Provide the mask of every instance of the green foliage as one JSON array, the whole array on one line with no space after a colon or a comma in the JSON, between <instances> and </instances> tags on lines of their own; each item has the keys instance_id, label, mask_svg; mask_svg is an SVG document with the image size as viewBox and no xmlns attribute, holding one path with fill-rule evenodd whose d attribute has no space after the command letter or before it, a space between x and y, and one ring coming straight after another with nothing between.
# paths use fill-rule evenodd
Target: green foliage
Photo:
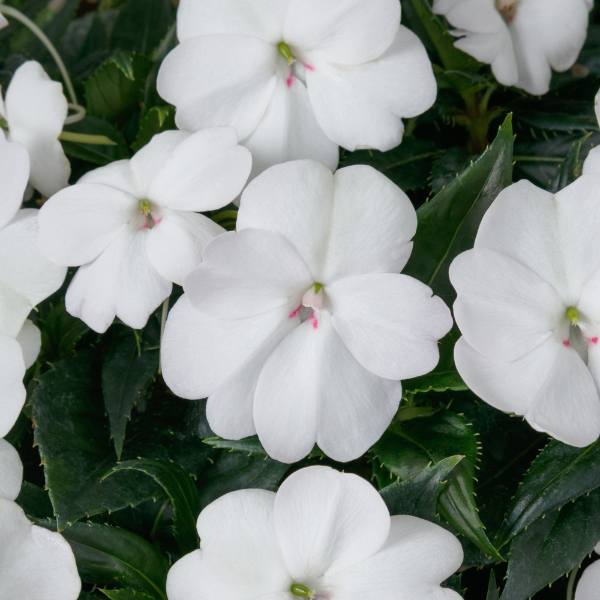
<instances>
[{"instance_id":1,"label":"green foliage","mask_svg":"<svg viewBox=\"0 0 600 600\"><path fill-rule=\"evenodd\" d=\"M154 135L170 129L176 129L175 122L175 111L173 107L167 106L155 106L150 109L146 115L142 118L136 138L132 146L132 150L136 152L148 143Z\"/></svg>"}]
</instances>

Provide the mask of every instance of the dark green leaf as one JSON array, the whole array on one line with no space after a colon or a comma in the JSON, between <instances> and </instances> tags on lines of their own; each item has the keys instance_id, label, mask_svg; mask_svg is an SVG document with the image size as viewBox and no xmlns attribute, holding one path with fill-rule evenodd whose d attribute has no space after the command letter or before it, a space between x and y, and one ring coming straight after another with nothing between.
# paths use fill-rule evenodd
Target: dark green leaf
<instances>
[{"instance_id":1,"label":"dark green leaf","mask_svg":"<svg viewBox=\"0 0 600 600\"><path fill-rule=\"evenodd\" d=\"M419 279L433 288L434 292L449 303L455 299L455 293L448 279L448 270L451 262L459 253L472 248L481 219L493 201L503 188L511 183L512 173L512 150L514 141L510 114L500 129L495 140L483 155L430 201L418 209L418 226L413 249L409 262L403 272Z\"/></svg>"},{"instance_id":2,"label":"dark green leaf","mask_svg":"<svg viewBox=\"0 0 600 600\"><path fill-rule=\"evenodd\" d=\"M128 328L122 328L117 338L111 344L102 368L102 388L104 401L109 418L111 433L118 459L121 457L127 424L133 408L145 395L158 370L159 362L159 343L160 333L157 321L152 318L147 327L138 333Z\"/></svg>"},{"instance_id":3,"label":"dark green leaf","mask_svg":"<svg viewBox=\"0 0 600 600\"><path fill-rule=\"evenodd\" d=\"M174 19L174 11L170 0L127 0L122 7L111 35L111 48L136 52L148 57L160 43L167 32Z\"/></svg>"},{"instance_id":4,"label":"dark green leaf","mask_svg":"<svg viewBox=\"0 0 600 600\"><path fill-rule=\"evenodd\" d=\"M19 495L16 502L24 511L28 516L40 519L52 518L54 514L53 508L47 491L33 484L27 482L23 482Z\"/></svg>"},{"instance_id":5,"label":"dark green leaf","mask_svg":"<svg viewBox=\"0 0 600 600\"><path fill-rule=\"evenodd\" d=\"M454 179L468 167L471 160L471 156L465 147L454 147L445 152L441 157L434 161L430 176L430 182L433 193L437 194L445 187L449 185Z\"/></svg>"},{"instance_id":6,"label":"dark green leaf","mask_svg":"<svg viewBox=\"0 0 600 600\"><path fill-rule=\"evenodd\" d=\"M155 600L155 596L151 596L139 591L133 590L116 589L116 590L101 589L100 591L111 600Z\"/></svg>"},{"instance_id":7,"label":"dark green leaf","mask_svg":"<svg viewBox=\"0 0 600 600\"><path fill-rule=\"evenodd\" d=\"M440 461L436 464L426 466L419 474L408 480L395 482L379 491L392 515L404 514L414 516L435 522L440 520L436 518L438 501L440 495L446 483L447 478L456 466L464 458L461 456L451 456Z\"/></svg>"},{"instance_id":8,"label":"dark green leaf","mask_svg":"<svg viewBox=\"0 0 600 600\"><path fill-rule=\"evenodd\" d=\"M107 477L118 471L129 470L136 470L145 473L151 477L163 488L170 498L173 506L174 513L173 526L174 534L181 551L184 555L198 548L198 536L196 528L196 521L201 510L200 499L193 480L183 468L178 465L159 460L141 459L121 463L112 468Z\"/></svg>"},{"instance_id":9,"label":"dark green leaf","mask_svg":"<svg viewBox=\"0 0 600 600\"><path fill-rule=\"evenodd\" d=\"M600 440L585 448L577 448L552 440L533 462L527 474L519 487L497 537L497 542L500 547L531 524L540 517L593 490L600 487Z\"/></svg>"},{"instance_id":10,"label":"dark green leaf","mask_svg":"<svg viewBox=\"0 0 600 600\"><path fill-rule=\"evenodd\" d=\"M586 100L558 99L547 98L542 104L536 99L528 98L519 101L511 106L514 110L514 119L538 129L569 132L576 131L598 131L599 127L593 104Z\"/></svg>"},{"instance_id":11,"label":"dark green leaf","mask_svg":"<svg viewBox=\"0 0 600 600\"><path fill-rule=\"evenodd\" d=\"M53 361L59 359L70 357L74 354L76 343L89 331L89 327L81 320L67 313L64 301L59 304L51 308L38 322L42 335L42 352L46 360Z\"/></svg>"},{"instance_id":12,"label":"dark green leaf","mask_svg":"<svg viewBox=\"0 0 600 600\"><path fill-rule=\"evenodd\" d=\"M490 571L490 577L488 586L488 590L486 600L499 600L499 592L494 571L492 568Z\"/></svg>"},{"instance_id":13,"label":"dark green leaf","mask_svg":"<svg viewBox=\"0 0 600 600\"><path fill-rule=\"evenodd\" d=\"M82 580L89 583L100 585L112 585L117 584L145 592L158 600L167 600L165 588L169 563L154 546L142 538L126 530L107 525L90 523L75 523L61 532L72 548ZM56 532L56 523L52 521L35 521L38 525Z\"/></svg>"},{"instance_id":14,"label":"dark green leaf","mask_svg":"<svg viewBox=\"0 0 600 600\"><path fill-rule=\"evenodd\" d=\"M205 438L203 442L217 449L226 449L233 451L247 453L249 456L254 454L269 457L257 435L239 440L227 440L219 437ZM313 449L309 454L307 458L324 458L323 452L315 445Z\"/></svg>"},{"instance_id":15,"label":"dark green leaf","mask_svg":"<svg viewBox=\"0 0 600 600\"><path fill-rule=\"evenodd\" d=\"M510 558L508 563L507 582L501 597L502 600L525 600L572 569L575 565L581 563L585 556L590 553L600 538L600 490L596 490L588 496L584 496L559 510L539 518L513 540L510 549Z\"/></svg>"},{"instance_id":16,"label":"dark green leaf","mask_svg":"<svg viewBox=\"0 0 600 600\"><path fill-rule=\"evenodd\" d=\"M580 154L583 142L586 141L590 134L588 134L573 144L564 161L558 166L557 173L550 182L547 189L552 193L556 193L577 179L581 173L581 169Z\"/></svg>"},{"instance_id":17,"label":"dark green leaf","mask_svg":"<svg viewBox=\"0 0 600 600\"><path fill-rule=\"evenodd\" d=\"M132 151L137 152L151 140L153 136L167 130L176 129L175 120L175 111L173 107L169 106L156 106L151 108L141 121L137 136L132 146Z\"/></svg>"}]
</instances>

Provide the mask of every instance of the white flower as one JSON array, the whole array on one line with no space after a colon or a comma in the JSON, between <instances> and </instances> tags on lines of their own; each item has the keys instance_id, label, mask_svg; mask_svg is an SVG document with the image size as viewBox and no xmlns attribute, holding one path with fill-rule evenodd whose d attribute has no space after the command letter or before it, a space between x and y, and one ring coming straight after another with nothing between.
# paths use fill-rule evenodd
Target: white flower
<instances>
[{"instance_id":1,"label":"white flower","mask_svg":"<svg viewBox=\"0 0 600 600\"><path fill-rule=\"evenodd\" d=\"M502 191L482 220L473 249L458 256L450 266L450 279L459 294L454 306L454 316L463 336L455 345L456 368L470 388L484 400L500 410L524 416L531 426L573 446L582 447L594 442L600 434L600 347L600 247L597 242L597 232L600 225L600 176L583 176L554 196L524 180Z\"/></svg>"},{"instance_id":2,"label":"white flower","mask_svg":"<svg viewBox=\"0 0 600 600\"><path fill-rule=\"evenodd\" d=\"M586 159L583 165L582 175L600 175L600 147L595 147L590 150ZM600 125L600 90L595 98L595 110L598 121Z\"/></svg>"},{"instance_id":3,"label":"white flower","mask_svg":"<svg viewBox=\"0 0 600 600\"><path fill-rule=\"evenodd\" d=\"M298 597L344 600L396 600L400 598L419 598L433 600L459 600L460 595L439 585L461 566L463 555L461 545L453 535L437 525L415 517L403 515L391 517L379 494L367 481L355 475L340 473L328 467L314 466L297 471L282 484L277 493L252 488L228 493L205 508L199 516L197 526L202 548L185 556L171 568L167 581L168 600L232 600L238 598L252 598L263 600L293 600Z\"/></svg>"},{"instance_id":4,"label":"white flower","mask_svg":"<svg viewBox=\"0 0 600 600\"><path fill-rule=\"evenodd\" d=\"M40 348L40 334L36 327L26 319L34 306L50 295L60 287L66 275L66 269L52 264L41 255L37 248L38 224L38 211L30 209L19 210L29 176L29 160L27 152L19 142L7 142L0 132L0 438L5 436L14 424L25 401L25 390L22 381L26 369L34 363Z\"/></svg>"},{"instance_id":5,"label":"white flower","mask_svg":"<svg viewBox=\"0 0 600 600\"><path fill-rule=\"evenodd\" d=\"M67 186L70 173L70 164L64 153L59 138L68 110L67 101L63 93L61 84L50 79L40 64L34 61L28 61L21 65L15 72L7 89L5 101L0 97L0 116L5 122L9 139L23 144L29 153L31 164L30 182L32 186L46 196L50 196Z\"/></svg>"},{"instance_id":6,"label":"white flower","mask_svg":"<svg viewBox=\"0 0 600 600\"><path fill-rule=\"evenodd\" d=\"M433 11L446 17L451 25L456 28L451 34L460 37L454 45L483 63L490 64L494 75L500 84L519 87L532 94L544 94L548 91L553 69L560 72L567 70L574 64L585 41L588 23L588 12L593 6L593 0L434 0Z\"/></svg>"},{"instance_id":7,"label":"white flower","mask_svg":"<svg viewBox=\"0 0 600 600\"><path fill-rule=\"evenodd\" d=\"M417 221L415 211L405 193L371 166L352 166L332 173L321 163L305 160L274 166L254 180L243 193L236 230L213 239L205 248L202 264L185 279L185 294L170 313L161 347L164 380L178 396L191 399L208 397L207 414L212 430L230 440L258 434L268 453L279 461L294 462L308 454L316 442L324 452L336 460L349 461L361 455L382 435L396 412L403 391L398 380L422 375L435 367L439 358L437 342L453 326L449 309L425 284L399 273L409 259Z\"/></svg>"},{"instance_id":8,"label":"white flower","mask_svg":"<svg viewBox=\"0 0 600 600\"><path fill-rule=\"evenodd\" d=\"M21 486L22 466L19 457L13 447L4 440L0 439L0 598L15 600L77 600L81 589L81 583L71 548L61 535L34 525L29 521L21 508L13 500L18 494Z\"/></svg>"},{"instance_id":9,"label":"white flower","mask_svg":"<svg viewBox=\"0 0 600 600\"><path fill-rule=\"evenodd\" d=\"M240 141L253 152L253 177L274 164L301 158L316 159L334 170L338 163L338 145L352 151L359 147L370 147L385 151L401 143L403 128L401 118L419 115L432 105L436 96L436 84L426 51L417 36L400 24L400 3L396 0L339 0L332 2L317 0L183 0L179 3L177 32L180 43L162 62L157 83L160 95L177 107L176 122L180 128L192 131L215 125L231 125L237 129Z\"/></svg>"},{"instance_id":10,"label":"white flower","mask_svg":"<svg viewBox=\"0 0 600 600\"><path fill-rule=\"evenodd\" d=\"M575 600L597 600L600 587L600 560L597 560L585 569L577 585L575 596ZM595 548L597 553L600 549L600 544Z\"/></svg>"},{"instance_id":11,"label":"white flower","mask_svg":"<svg viewBox=\"0 0 600 600\"><path fill-rule=\"evenodd\" d=\"M172 282L181 283L189 271L200 263L203 245L224 230L208 218L193 211L206 211L226 206L241 192L251 170L251 157L248 150L238 145L236 133L231 127L218 127L191 134L181 131L168 131L156 136L130 160L121 160L87 173L74 185L53 196L40 210L40 250L56 264L75 266L81 265L66 294L66 309L98 332L105 332L117 315L125 324L137 329L145 325L149 316L171 293Z\"/></svg>"}]
</instances>

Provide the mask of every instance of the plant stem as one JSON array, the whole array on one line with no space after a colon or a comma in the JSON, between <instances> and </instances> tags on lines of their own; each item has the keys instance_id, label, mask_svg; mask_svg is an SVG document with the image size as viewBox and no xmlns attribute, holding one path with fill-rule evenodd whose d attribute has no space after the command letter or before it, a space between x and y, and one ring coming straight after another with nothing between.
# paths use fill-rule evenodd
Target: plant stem
<instances>
[{"instance_id":1,"label":"plant stem","mask_svg":"<svg viewBox=\"0 0 600 600\"><path fill-rule=\"evenodd\" d=\"M573 600L573 592L575 581L580 565L577 564L572 570L569 575L568 588L567 586L566 600Z\"/></svg>"},{"instance_id":2,"label":"plant stem","mask_svg":"<svg viewBox=\"0 0 600 600\"><path fill-rule=\"evenodd\" d=\"M169 303L170 299L168 296L164 302L162 306L161 322L160 339L162 345L162 339L164 332L165 327L169 309ZM159 358L159 363L158 374L160 375L162 372L162 366Z\"/></svg>"},{"instance_id":3,"label":"plant stem","mask_svg":"<svg viewBox=\"0 0 600 600\"><path fill-rule=\"evenodd\" d=\"M117 145L117 143L102 135L97 135L85 134L67 131L62 131L58 138L64 141L97 145Z\"/></svg>"}]
</instances>

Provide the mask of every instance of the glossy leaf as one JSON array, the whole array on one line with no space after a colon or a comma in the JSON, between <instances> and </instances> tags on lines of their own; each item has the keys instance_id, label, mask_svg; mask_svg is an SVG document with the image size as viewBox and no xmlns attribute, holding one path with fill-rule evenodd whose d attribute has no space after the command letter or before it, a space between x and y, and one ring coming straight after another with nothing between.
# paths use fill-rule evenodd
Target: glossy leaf
<instances>
[{"instance_id":1,"label":"glossy leaf","mask_svg":"<svg viewBox=\"0 0 600 600\"><path fill-rule=\"evenodd\" d=\"M175 120L175 111L173 107L169 106L156 106L151 108L141 121L136 138L132 146L132 151L137 152L151 140L153 136L164 131L172 129L176 129Z\"/></svg>"}]
</instances>

